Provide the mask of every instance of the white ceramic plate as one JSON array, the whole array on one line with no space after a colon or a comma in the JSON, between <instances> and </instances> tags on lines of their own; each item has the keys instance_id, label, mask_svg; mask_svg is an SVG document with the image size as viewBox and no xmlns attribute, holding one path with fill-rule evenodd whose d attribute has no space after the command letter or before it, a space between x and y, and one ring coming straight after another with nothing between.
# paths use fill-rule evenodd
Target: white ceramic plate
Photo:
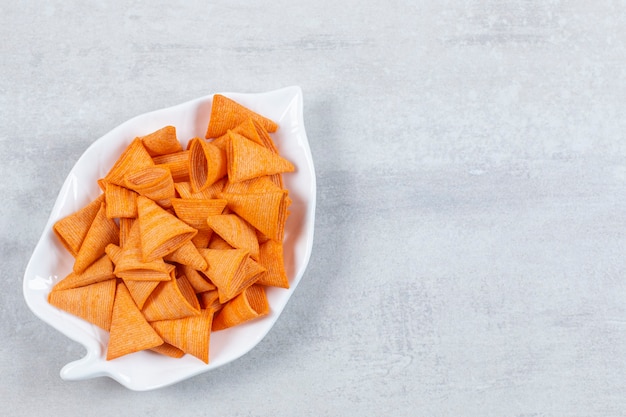
<instances>
[{"instance_id":1,"label":"white ceramic plate","mask_svg":"<svg viewBox=\"0 0 626 417\"><path fill-rule=\"evenodd\" d=\"M316 181L312 157L303 121L302 90L296 86L259 94L221 93L279 123L280 129L272 135L281 154L294 163L297 172L284 175L284 181L293 201L285 230L284 253L286 270L290 281L290 289L269 288L267 294L271 308L270 315L230 329L212 333L210 343L210 361L208 365L189 355L176 359L146 351L134 353L111 361L105 360L108 333L98 327L53 307L47 301L47 295L54 284L69 273L73 264L73 258L56 239L52 230L54 222L84 206L100 193L96 180L105 176L122 151L135 137L147 134L166 125L176 126L178 137L185 147L188 140L195 136L204 137L212 103L212 95L196 99L173 107L151 112L131 119L94 142L79 159L63 185L44 230L25 271L23 289L26 302L33 313L71 339L85 346L87 352L86 356L63 367L60 374L64 380L77 380L106 376L114 379L129 389L141 391L163 387L221 366L244 355L262 340L275 323L301 279L310 257L313 239L316 198Z\"/></svg>"}]
</instances>

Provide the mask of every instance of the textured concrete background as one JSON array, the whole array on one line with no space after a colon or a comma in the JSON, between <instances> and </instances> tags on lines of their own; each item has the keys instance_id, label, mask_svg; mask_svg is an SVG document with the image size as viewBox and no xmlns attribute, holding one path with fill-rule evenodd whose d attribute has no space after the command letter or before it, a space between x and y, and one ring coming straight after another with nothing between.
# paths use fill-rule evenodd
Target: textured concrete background
<instances>
[{"instance_id":1,"label":"textured concrete background","mask_svg":"<svg viewBox=\"0 0 626 417\"><path fill-rule=\"evenodd\" d=\"M0 288L0 414L13 416L206 415L253 416L333 415L464 416L626 416L626 193L626 116L626 4L614 2L515 0L381 1L218 1L144 2L64 1L0 3L0 172L4 202L0 207L0 248L3 276ZM67 173L90 143L130 117L217 91L259 92L300 84L305 97L305 119L318 175L316 238L309 268L277 325L252 352L229 365L162 390L137 394L106 378L66 383L57 375L63 365L82 356L85 350L38 320L24 305L21 286L24 270Z\"/></svg>"}]
</instances>

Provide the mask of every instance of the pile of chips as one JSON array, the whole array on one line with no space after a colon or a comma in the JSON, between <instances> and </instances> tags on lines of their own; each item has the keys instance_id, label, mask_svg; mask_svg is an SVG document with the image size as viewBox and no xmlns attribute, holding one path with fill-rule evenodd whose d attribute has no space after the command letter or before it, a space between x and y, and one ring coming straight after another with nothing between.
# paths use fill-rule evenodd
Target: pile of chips
<instances>
[{"instance_id":1,"label":"pile of chips","mask_svg":"<svg viewBox=\"0 0 626 417\"><path fill-rule=\"evenodd\" d=\"M81 209L56 222L53 228L55 235L74 258L73 270L53 287L47 298L50 304L92 323L109 332L106 359L111 360L137 351L148 350L174 357L190 354L208 364L211 332L228 328L269 314L270 308L265 291L268 286L290 288L283 261L283 236L290 200L281 175L295 170L293 164L280 155L270 135L279 128L275 122L222 95L215 95L205 138L193 137L184 150L172 125L131 141L105 177L98 180L101 194Z\"/></svg>"}]
</instances>

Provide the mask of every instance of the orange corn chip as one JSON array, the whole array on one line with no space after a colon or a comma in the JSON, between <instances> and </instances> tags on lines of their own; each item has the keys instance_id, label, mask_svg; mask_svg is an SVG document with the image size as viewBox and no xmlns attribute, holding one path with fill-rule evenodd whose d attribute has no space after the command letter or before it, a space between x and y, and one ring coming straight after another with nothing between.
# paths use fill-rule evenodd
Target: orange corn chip
<instances>
[{"instance_id":1,"label":"orange corn chip","mask_svg":"<svg viewBox=\"0 0 626 417\"><path fill-rule=\"evenodd\" d=\"M85 237L105 198L104 194L100 194L98 197L81 209L63 218L55 223L53 227L54 233L65 248L66 248L75 258Z\"/></svg>"},{"instance_id":2,"label":"orange corn chip","mask_svg":"<svg viewBox=\"0 0 626 417\"><path fill-rule=\"evenodd\" d=\"M206 230L209 229L205 219L209 216L221 214L226 206L226 200L220 199L201 200L199 199L180 199L176 198L172 200L172 204L177 217L193 228L199 230Z\"/></svg>"},{"instance_id":3,"label":"orange corn chip","mask_svg":"<svg viewBox=\"0 0 626 417\"><path fill-rule=\"evenodd\" d=\"M151 157L143 145L142 140L136 137L124 151L104 179L104 181L115 184L120 186L124 186L124 179L128 174L146 167L153 166L154 164Z\"/></svg>"},{"instance_id":4,"label":"orange corn chip","mask_svg":"<svg viewBox=\"0 0 626 417\"><path fill-rule=\"evenodd\" d=\"M129 218L123 217L119 219L119 228L120 232L119 239L119 243L120 247L124 246L129 236L132 227L135 222L136 218Z\"/></svg>"},{"instance_id":5,"label":"orange corn chip","mask_svg":"<svg viewBox=\"0 0 626 417\"><path fill-rule=\"evenodd\" d=\"M248 194L220 193L220 197L227 200L229 208L257 229L270 238L278 241L282 241L286 213L287 203L285 199L286 193L282 191Z\"/></svg>"},{"instance_id":6,"label":"orange corn chip","mask_svg":"<svg viewBox=\"0 0 626 417\"><path fill-rule=\"evenodd\" d=\"M171 206L169 200L175 196L174 182L170 171L166 168L154 166L142 169L134 172L125 177L125 186L134 191L159 203L166 208Z\"/></svg>"},{"instance_id":7,"label":"orange corn chip","mask_svg":"<svg viewBox=\"0 0 626 417\"><path fill-rule=\"evenodd\" d=\"M190 140L189 175L192 191L197 192L202 191L226 175L227 171L227 162L226 153L210 143L200 138L194 138Z\"/></svg>"},{"instance_id":8,"label":"orange corn chip","mask_svg":"<svg viewBox=\"0 0 626 417\"><path fill-rule=\"evenodd\" d=\"M243 122L236 126L231 132L236 133L260 145L263 145L263 141L261 139L251 118L248 118ZM210 143L216 146L225 152L228 150L230 138L228 132L223 135L211 141Z\"/></svg>"},{"instance_id":9,"label":"orange corn chip","mask_svg":"<svg viewBox=\"0 0 626 417\"><path fill-rule=\"evenodd\" d=\"M93 263L83 272L79 274L72 272L54 286L54 290L60 290L74 288L92 284L103 281L116 278L113 272L113 265L109 256L105 254L99 259Z\"/></svg>"},{"instance_id":10,"label":"orange corn chip","mask_svg":"<svg viewBox=\"0 0 626 417\"><path fill-rule=\"evenodd\" d=\"M121 247L115 244L110 244L105 247L105 252L108 256L114 265L115 265L120 261L121 257L122 250Z\"/></svg>"},{"instance_id":11,"label":"orange corn chip","mask_svg":"<svg viewBox=\"0 0 626 417\"><path fill-rule=\"evenodd\" d=\"M216 94L213 98L210 119L205 137L208 138L216 138L226 133L228 129L232 129L250 117L263 125L268 132L274 132L278 129L278 125L270 119L266 118L234 101L220 94Z\"/></svg>"},{"instance_id":12,"label":"orange corn chip","mask_svg":"<svg viewBox=\"0 0 626 417\"><path fill-rule=\"evenodd\" d=\"M268 132L263 125L255 121L253 121L255 128L260 140L260 143L265 147L273 152L273 153L277 154L279 153L278 149L272 139Z\"/></svg>"},{"instance_id":13,"label":"orange corn chip","mask_svg":"<svg viewBox=\"0 0 626 417\"><path fill-rule=\"evenodd\" d=\"M109 218L133 218L137 216L136 199L137 193L127 188L110 183L107 182L105 187L106 205L106 216Z\"/></svg>"},{"instance_id":14,"label":"orange corn chip","mask_svg":"<svg viewBox=\"0 0 626 417\"><path fill-rule=\"evenodd\" d=\"M287 275L285 271L283 252L283 246L281 242L269 240L260 245L260 252L259 263L267 270L261 274L256 283L262 285L279 287L284 288L289 288L289 283Z\"/></svg>"},{"instance_id":15,"label":"orange corn chip","mask_svg":"<svg viewBox=\"0 0 626 417\"><path fill-rule=\"evenodd\" d=\"M60 309L70 313L100 327L105 330L109 330L111 325L111 317L115 295L116 279L111 279L80 287L56 291L56 290L51 291L48 296L48 302L52 305Z\"/></svg>"},{"instance_id":16,"label":"orange corn chip","mask_svg":"<svg viewBox=\"0 0 626 417\"><path fill-rule=\"evenodd\" d=\"M195 292L185 277L181 277L162 282L158 285L145 302L142 311L148 321L168 320L180 318L199 314L200 308Z\"/></svg>"},{"instance_id":17,"label":"orange corn chip","mask_svg":"<svg viewBox=\"0 0 626 417\"><path fill-rule=\"evenodd\" d=\"M226 182L223 188L223 192L228 193L248 194L249 193L261 193L265 192L282 191L282 189L275 184L272 179L272 176L262 176L237 182Z\"/></svg>"},{"instance_id":18,"label":"orange corn chip","mask_svg":"<svg viewBox=\"0 0 626 417\"><path fill-rule=\"evenodd\" d=\"M169 154L182 151L182 147L177 138L175 126L166 126L148 135L141 137L143 144L146 149L151 156Z\"/></svg>"},{"instance_id":19,"label":"orange corn chip","mask_svg":"<svg viewBox=\"0 0 626 417\"><path fill-rule=\"evenodd\" d=\"M197 192L193 192L190 182L179 182L175 183L175 187L178 194L181 198L186 199L202 199L206 200L211 199L216 199L219 192L221 192L227 180L226 178L222 178L203 190Z\"/></svg>"},{"instance_id":20,"label":"orange corn chip","mask_svg":"<svg viewBox=\"0 0 626 417\"><path fill-rule=\"evenodd\" d=\"M208 216L206 221L210 228L221 237L230 245L235 248L243 249L249 252L251 257L258 260L259 256L259 246L256 234L255 228L235 214Z\"/></svg>"},{"instance_id":21,"label":"orange corn chip","mask_svg":"<svg viewBox=\"0 0 626 417\"><path fill-rule=\"evenodd\" d=\"M123 281L135 303L139 309L142 309L145 303L145 302L152 292L158 285L162 281L148 281L136 280L124 279Z\"/></svg>"},{"instance_id":22,"label":"orange corn chip","mask_svg":"<svg viewBox=\"0 0 626 417\"><path fill-rule=\"evenodd\" d=\"M261 176L275 174L285 172L293 172L295 169L294 165L286 159L272 152L266 148L251 141L242 136L229 131L230 138L230 142L227 154L228 162L227 170L229 182L237 182Z\"/></svg>"},{"instance_id":23,"label":"orange corn chip","mask_svg":"<svg viewBox=\"0 0 626 417\"><path fill-rule=\"evenodd\" d=\"M151 323L152 326L161 337L168 343L201 360L208 364L209 358L210 334L213 316L213 310L202 310L200 314L179 319L156 321Z\"/></svg>"},{"instance_id":24,"label":"orange corn chip","mask_svg":"<svg viewBox=\"0 0 626 417\"><path fill-rule=\"evenodd\" d=\"M208 229L204 230L205 229L201 230L198 230L198 232L194 238L192 238L192 242L196 247L197 248L204 248L208 247L211 238L213 233L212 230Z\"/></svg>"},{"instance_id":25,"label":"orange corn chip","mask_svg":"<svg viewBox=\"0 0 626 417\"><path fill-rule=\"evenodd\" d=\"M175 358L181 358L186 353L174 346L167 343L163 343L162 345L152 348L150 350L161 354Z\"/></svg>"},{"instance_id":26,"label":"orange corn chip","mask_svg":"<svg viewBox=\"0 0 626 417\"><path fill-rule=\"evenodd\" d=\"M153 162L157 166L169 169L174 180L174 182L187 181L189 180L189 159L190 151L180 151L180 152L162 155L153 157Z\"/></svg>"},{"instance_id":27,"label":"orange corn chip","mask_svg":"<svg viewBox=\"0 0 626 417\"><path fill-rule=\"evenodd\" d=\"M138 221L141 234L141 239L143 260L147 262L163 257L177 249L191 239L197 234L197 230L189 226L183 221L163 209L151 200L140 195L137 200L138 204Z\"/></svg>"},{"instance_id":28,"label":"orange corn chip","mask_svg":"<svg viewBox=\"0 0 626 417\"><path fill-rule=\"evenodd\" d=\"M221 310L217 313L212 324L212 330L216 331L224 329L247 322L256 318L269 314L269 304L263 287L258 285L252 285L236 297L225 304Z\"/></svg>"},{"instance_id":29,"label":"orange corn chip","mask_svg":"<svg viewBox=\"0 0 626 417\"><path fill-rule=\"evenodd\" d=\"M209 264L206 274L212 282L218 289L220 302L223 303L231 299L254 281L247 281L245 264L249 256L247 251L240 249L223 250L213 249L202 249L201 252Z\"/></svg>"},{"instance_id":30,"label":"orange corn chip","mask_svg":"<svg viewBox=\"0 0 626 417\"><path fill-rule=\"evenodd\" d=\"M218 291L216 289L198 293L197 295L202 309L210 309L214 311L221 309L222 305L219 301Z\"/></svg>"},{"instance_id":31,"label":"orange corn chip","mask_svg":"<svg viewBox=\"0 0 626 417\"><path fill-rule=\"evenodd\" d=\"M144 262L142 252L139 224L136 222L131 229L127 241L119 254L112 254L117 260L114 272L117 276L126 280L145 281L163 281L170 280L170 273L175 267L164 262L163 259L159 258L149 262ZM113 249L110 245L106 247Z\"/></svg>"},{"instance_id":32,"label":"orange corn chip","mask_svg":"<svg viewBox=\"0 0 626 417\"><path fill-rule=\"evenodd\" d=\"M216 288L208 279L205 274L201 271L192 268L186 265L181 265L181 274L185 276L193 288L195 293L198 293L213 290Z\"/></svg>"},{"instance_id":33,"label":"orange corn chip","mask_svg":"<svg viewBox=\"0 0 626 417\"><path fill-rule=\"evenodd\" d=\"M213 234L211 238L211 240L208 246L209 249L235 249L232 246L217 234Z\"/></svg>"},{"instance_id":34,"label":"orange corn chip","mask_svg":"<svg viewBox=\"0 0 626 417\"><path fill-rule=\"evenodd\" d=\"M195 245L191 241L187 241L187 242L177 249L164 257L164 261L175 262L183 265L187 265L197 270L205 270L208 266L206 261L198 251Z\"/></svg>"},{"instance_id":35,"label":"orange corn chip","mask_svg":"<svg viewBox=\"0 0 626 417\"><path fill-rule=\"evenodd\" d=\"M119 229L117 225L113 220L106 217L106 210L105 203L102 203L99 210L94 219L77 254L73 268L74 272L79 273L83 272L86 268L103 255L104 255L106 246L111 243L115 244L119 243Z\"/></svg>"},{"instance_id":36,"label":"orange corn chip","mask_svg":"<svg viewBox=\"0 0 626 417\"><path fill-rule=\"evenodd\" d=\"M146 320L136 305L124 283L118 283L113 309L110 330L110 335L106 359L111 360L128 354L162 345L164 341Z\"/></svg>"}]
</instances>

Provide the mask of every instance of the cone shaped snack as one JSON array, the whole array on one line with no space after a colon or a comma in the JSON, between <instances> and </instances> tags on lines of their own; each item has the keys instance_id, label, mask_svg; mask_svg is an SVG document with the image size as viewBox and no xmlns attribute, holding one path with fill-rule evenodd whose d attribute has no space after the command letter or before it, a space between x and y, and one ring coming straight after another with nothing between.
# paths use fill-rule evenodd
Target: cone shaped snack
<instances>
[{"instance_id":1,"label":"cone shaped snack","mask_svg":"<svg viewBox=\"0 0 626 417\"><path fill-rule=\"evenodd\" d=\"M120 232L119 241L119 245L120 247L124 246L128 238L133 225L135 222L136 218L127 218L123 217L119 219L119 228Z\"/></svg>"},{"instance_id":2,"label":"cone shaped snack","mask_svg":"<svg viewBox=\"0 0 626 417\"><path fill-rule=\"evenodd\" d=\"M116 265L121 259L122 250L121 247L115 244L110 244L105 247L105 252L108 256L114 265Z\"/></svg>"},{"instance_id":3,"label":"cone shaped snack","mask_svg":"<svg viewBox=\"0 0 626 417\"><path fill-rule=\"evenodd\" d=\"M59 240L72 256L76 257L82 243L89 229L105 198L104 194L100 194L99 196L84 207L77 211L63 218L55 223L53 227L53 231Z\"/></svg>"},{"instance_id":4,"label":"cone shaped snack","mask_svg":"<svg viewBox=\"0 0 626 417\"><path fill-rule=\"evenodd\" d=\"M124 282L130 294L138 308L142 309L147 299L161 281L149 281L133 280L125 279Z\"/></svg>"},{"instance_id":5,"label":"cone shaped snack","mask_svg":"<svg viewBox=\"0 0 626 417\"><path fill-rule=\"evenodd\" d=\"M106 359L111 360L128 354L162 345L163 341L146 320L137 307L124 283L118 283L113 309L109 340Z\"/></svg>"},{"instance_id":6,"label":"cone shaped snack","mask_svg":"<svg viewBox=\"0 0 626 417\"><path fill-rule=\"evenodd\" d=\"M230 142L227 154L228 160L228 180L231 182L237 182L261 176L275 174L285 172L292 172L296 169L291 162L274 153L266 148L253 142L238 134L229 131L230 138Z\"/></svg>"},{"instance_id":7,"label":"cone shaped snack","mask_svg":"<svg viewBox=\"0 0 626 417\"><path fill-rule=\"evenodd\" d=\"M169 200L175 196L174 182L171 173L167 168L152 166L134 172L125 177L125 186L141 195L159 203L166 208L171 206Z\"/></svg>"},{"instance_id":8,"label":"cone shaped snack","mask_svg":"<svg viewBox=\"0 0 626 417\"><path fill-rule=\"evenodd\" d=\"M186 265L181 265L180 267L181 275L184 275L193 288L195 293L205 292L208 291L213 290L216 288L214 284L209 281L205 273L199 270L194 269Z\"/></svg>"},{"instance_id":9,"label":"cone shaped snack","mask_svg":"<svg viewBox=\"0 0 626 417\"><path fill-rule=\"evenodd\" d=\"M225 304L222 308L216 315L212 324L212 330L216 331L232 327L269 314L269 304L263 287L258 285L252 285L236 297Z\"/></svg>"},{"instance_id":10,"label":"cone shaped snack","mask_svg":"<svg viewBox=\"0 0 626 417\"><path fill-rule=\"evenodd\" d=\"M190 151L180 151L180 152L153 157L153 161L156 166L168 169L171 173L174 182L189 181L189 161Z\"/></svg>"},{"instance_id":11,"label":"cone shaped snack","mask_svg":"<svg viewBox=\"0 0 626 417\"><path fill-rule=\"evenodd\" d=\"M193 192L198 192L207 188L226 175L227 171L227 165L226 153L210 143L200 138L193 138L190 142L189 173L190 181Z\"/></svg>"},{"instance_id":12,"label":"cone shaped snack","mask_svg":"<svg viewBox=\"0 0 626 417\"><path fill-rule=\"evenodd\" d=\"M202 310L200 314L179 319L158 321L150 323L163 340L187 353L196 357L206 363L209 363L209 356L210 334L213 316L213 310Z\"/></svg>"},{"instance_id":13,"label":"cone shaped snack","mask_svg":"<svg viewBox=\"0 0 626 417\"><path fill-rule=\"evenodd\" d=\"M205 249L200 251L207 261L209 265L206 273L210 280L218 289L220 302L224 303L235 296L251 283L247 280L245 264L249 256L247 251L239 249L224 250L212 249Z\"/></svg>"},{"instance_id":14,"label":"cone shaped snack","mask_svg":"<svg viewBox=\"0 0 626 417\"><path fill-rule=\"evenodd\" d=\"M219 301L218 291L216 289L198 293L197 295L202 309L210 309L214 311L221 309L222 305Z\"/></svg>"},{"instance_id":15,"label":"cone shaped snack","mask_svg":"<svg viewBox=\"0 0 626 417\"><path fill-rule=\"evenodd\" d=\"M236 126L232 131L232 132L240 135L260 145L264 145L262 139L261 139L251 118L248 118L243 122ZM225 134L211 141L210 143L216 146L225 152L227 152L229 147L230 137L228 131Z\"/></svg>"},{"instance_id":16,"label":"cone shaped snack","mask_svg":"<svg viewBox=\"0 0 626 417\"><path fill-rule=\"evenodd\" d=\"M213 100L210 119L205 137L208 138L216 138L226 133L230 129L234 129L235 127L249 118L251 118L263 125L268 132L274 132L278 129L278 125L270 119L266 118L234 101L220 94L215 94Z\"/></svg>"},{"instance_id":17,"label":"cone shaped snack","mask_svg":"<svg viewBox=\"0 0 626 417\"><path fill-rule=\"evenodd\" d=\"M117 276L126 280L151 281L163 281L170 280L170 273L175 267L164 262L162 258L158 258L148 262L144 261L141 242L139 222L135 222L129 233L127 241L122 249L120 255L114 255L118 259L114 271Z\"/></svg>"},{"instance_id":18,"label":"cone shaped snack","mask_svg":"<svg viewBox=\"0 0 626 417\"><path fill-rule=\"evenodd\" d=\"M182 147L177 138L175 126L166 126L146 136L140 137L145 148L151 156L169 154L182 151Z\"/></svg>"},{"instance_id":19,"label":"cone shaped snack","mask_svg":"<svg viewBox=\"0 0 626 417\"><path fill-rule=\"evenodd\" d=\"M196 247L197 248L204 248L208 247L211 238L213 234L212 230L208 229L201 229L203 230L198 230L198 232L194 238L192 238L192 242Z\"/></svg>"},{"instance_id":20,"label":"cone shaped snack","mask_svg":"<svg viewBox=\"0 0 626 417\"><path fill-rule=\"evenodd\" d=\"M150 350L170 357L176 358L180 358L185 355L185 352L178 348L165 342L161 345L150 349Z\"/></svg>"},{"instance_id":21,"label":"cone shaped snack","mask_svg":"<svg viewBox=\"0 0 626 417\"><path fill-rule=\"evenodd\" d=\"M191 183L183 181L175 183L175 188L181 198L186 199L201 199L205 200L212 199L216 199L219 192L223 190L224 185L226 182L226 178L222 178L214 183L210 186L198 192L194 192L191 187Z\"/></svg>"},{"instance_id":22,"label":"cone shaped snack","mask_svg":"<svg viewBox=\"0 0 626 417\"><path fill-rule=\"evenodd\" d=\"M48 296L48 301L51 305L70 313L100 327L105 330L109 330L111 325L111 318L115 294L116 282L115 278L93 284L80 287L56 291L51 291Z\"/></svg>"},{"instance_id":23,"label":"cone shaped snack","mask_svg":"<svg viewBox=\"0 0 626 417\"><path fill-rule=\"evenodd\" d=\"M235 248L243 249L249 252L251 257L258 260L259 256L259 246L256 234L255 228L240 217L235 214L227 214L225 215L208 216L206 221L210 228L221 237L230 245Z\"/></svg>"},{"instance_id":24,"label":"cone shaped snack","mask_svg":"<svg viewBox=\"0 0 626 417\"><path fill-rule=\"evenodd\" d=\"M137 215L136 199L138 194L135 192L125 187L119 186L112 183L105 183L106 191L105 189L106 203L106 216L109 218L135 218Z\"/></svg>"},{"instance_id":25,"label":"cone shaped snack","mask_svg":"<svg viewBox=\"0 0 626 417\"><path fill-rule=\"evenodd\" d=\"M54 286L54 291L79 287L115 278L113 271L113 264L109 256L105 254L99 259L93 263L83 272L79 274L72 272L66 277Z\"/></svg>"},{"instance_id":26,"label":"cone shaped snack","mask_svg":"<svg viewBox=\"0 0 626 417\"><path fill-rule=\"evenodd\" d=\"M212 199L208 200L192 199L180 199L176 198L172 200L172 204L177 217L193 228L199 230L208 230L209 227L206 221L207 217L209 216L221 214L226 206L227 202L223 199Z\"/></svg>"},{"instance_id":27,"label":"cone shaped snack","mask_svg":"<svg viewBox=\"0 0 626 417\"><path fill-rule=\"evenodd\" d=\"M232 246L217 234L213 234L211 237L211 241L209 243L208 248L211 249L234 249L234 247Z\"/></svg>"},{"instance_id":28,"label":"cone shaped snack","mask_svg":"<svg viewBox=\"0 0 626 417\"><path fill-rule=\"evenodd\" d=\"M124 179L128 174L146 167L153 166L154 164L151 157L143 145L141 139L137 138L136 137L124 151L120 157L103 180L106 182L112 183L120 186L124 186Z\"/></svg>"},{"instance_id":29,"label":"cone shaped snack","mask_svg":"<svg viewBox=\"0 0 626 417\"><path fill-rule=\"evenodd\" d=\"M284 288L289 288L289 283L287 275L285 271L283 252L283 247L282 243L273 240L269 240L260 245L260 254L259 263L267 270L261 274L256 283L262 285L279 287Z\"/></svg>"},{"instance_id":30,"label":"cone shaped snack","mask_svg":"<svg viewBox=\"0 0 626 417\"><path fill-rule=\"evenodd\" d=\"M143 307L142 312L148 321L153 321L175 319L199 314L199 303L196 297L193 289L186 278L180 278L161 282L148 298Z\"/></svg>"},{"instance_id":31,"label":"cone shaped snack","mask_svg":"<svg viewBox=\"0 0 626 417\"><path fill-rule=\"evenodd\" d=\"M272 176L260 176L247 180L236 182L226 182L223 188L223 192L228 193L246 194L251 193L259 193L280 191L284 191L272 181Z\"/></svg>"},{"instance_id":32,"label":"cone shaped snack","mask_svg":"<svg viewBox=\"0 0 626 417\"><path fill-rule=\"evenodd\" d=\"M141 238L143 259L147 262L163 257L177 249L196 235L197 230L191 227L181 220L163 209L153 201L140 195L137 200L138 204L138 220Z\"/></svg>"},{"instance_id":33,"label":"cone shaped snack","mask_svg":"<svg viewBox=\"0 0 626 417\"><path fill-rule=\"evenodd\" d=\"M190 241L188 241L177 249L164 257L164 260L170 262L175 262L180 264L189 266L197 270L205 270L208 266L206 261L198 251L195 245Z\"/></svg>"},{"instance_id":34,"label":"cone shaped snack","mask_svg":"<svg viewBox=\"0 0 626 417\"><path fill-rule=\"evenodd\" d=\"M119 244L119 229L114 220L106 217L106 208L105 203L102 203L98 212L93 220L77 254L73 268L75 273L81 273L90 265L105 253L105 248L109 243Z\"/></svg>"},{"instance_id":35,"label":"cone shaped snack","mask_svg":"<svg viewBox=\"0 0 626 417\"><path fill-rule=\"evenodd\" d=\"M287 208L285 199L286 193L282 191L248 194L220 193L220 198L225 198L228 202L228 207L245 220L265 235L270 238L278 241L282 241Z\"/></svg>"}]
</instances>

